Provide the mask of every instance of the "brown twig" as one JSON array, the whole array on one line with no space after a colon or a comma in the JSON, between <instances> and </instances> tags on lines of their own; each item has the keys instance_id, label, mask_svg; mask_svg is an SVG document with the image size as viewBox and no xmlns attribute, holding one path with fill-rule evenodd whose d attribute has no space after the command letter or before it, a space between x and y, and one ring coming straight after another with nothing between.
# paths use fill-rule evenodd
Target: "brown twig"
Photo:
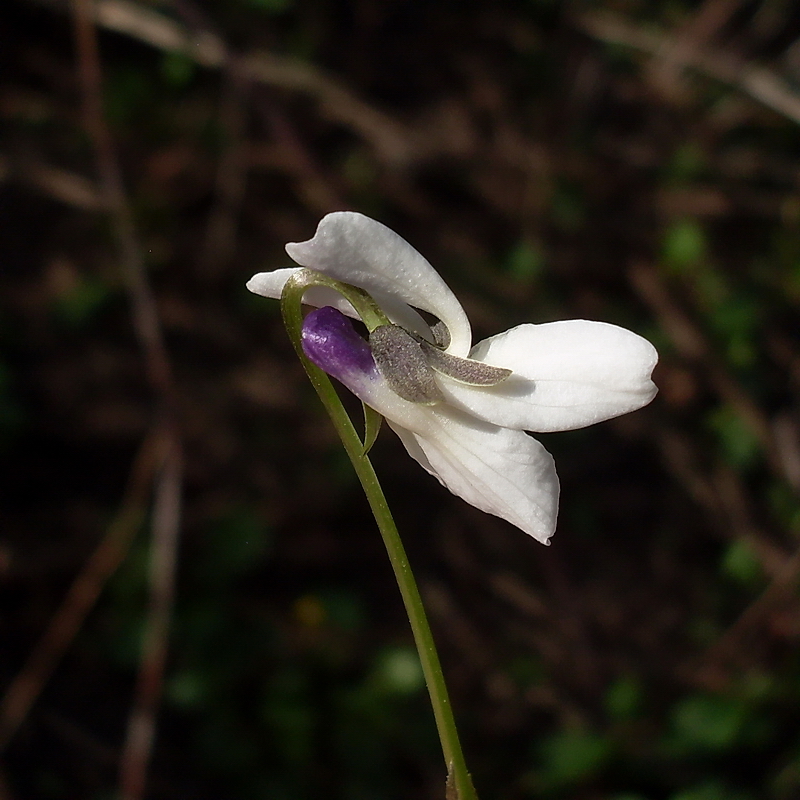
<instances>
[{"instance_id":1,"label":"brown twig","mask_svg":"<svg viewBox=\"0 0 800 800\"><path fill-rule=\"evenodd\" d=\"M656 56L651 66L651 73L659 84L668 86L675 83L679 72L683 71L684 65L698 54L727 22L742 4L742 0L705 0L696 13L690 17L688 21L678 29L670 40L666 40L662 49Z\"/></svg>"},{"instance_id":2,"label":"brown twig","mask_svg":"<svg viewBox=\"0 0 800 800\"><path fill-rule=\"evenodd\" d=\"M721 668L725 661L734 661L750 654L748 649L742 647L742 640L749 633L753 631L763 622L766 615L794 591L800 579L800 548L785 563L779 574L775 575L760 595L751 603L731 626L708 648L692 671L699 682L711 685L718 683L723 674Z\"/></svg>"},{"instance_id":3,"label":"brown twig","mask_svg":"<svg viewBox=\"0 0 800 800\"><path fill-rule=\"evenodd\" d=\"M71 586L69 591L21 670L6 691L0 706L0 750L4 749L13 737L96 601L102 589L123 560L136 533L145 518L152 478L164 456L165 437L163 429L157 427L144 441L134 461L122 505L103 538Z\"/></svg>"},{"instance_id":4,"label":"brown twig","mask_svg":"<svg viewBox=\"0 0 800 800\"><path fill-rule=\"evenodd\" d=\"M709 381L722 400L730 405L747 425L760 444L770 467L778 476L787 477L774 440L772 427L762 411L716 356L702 331L677 304L655 268L640 262L632 267L629 274L632 285L642 299L651 309L658 319L662 328L672 340L679 353L687 360L702 366Z\"/></svg>"},{"instance_id":5,"label":"brown twig","mask_svg":"<svg viewBox=\"0 0 800 800\"><path fill-rule=\"evenodd\" d=\"M151 599L146 623L137 692L120 767L120 790L125 800L137 800L143 796L155 729L155 717L161 692L174 590L181 503L183 462L177 419L177 398L155 301L147 277L112 138L104 117L102 103L102 76L92 0L73 0L76 45L87 126L95 151L101 184L107 197L131 304L134 327L145 357L149 380L159 400L167 442L165 462L157 480L153 515L150 584Z\"/></svg>"},{"instance_id":6,"label":"brown twig","mask_svg":"<svg viewBox=\"0 0 800 800\"><path fill-rule=\"evenodd\" d=\"M148 763L155 734L155 719L162 689L175 585L176 560L180 525L183 460L177 440L173 439L158 482L153 513L153 546L150 565L150 600L134 708L131 715L120 767L120 800L139 800L144 794Z\"/></svg>"},{"instance_id":7,"label":"brown twig","mask_svg":"<svg viewBox=\"0 0 800 800\"><path fill-rule=\"evenodd\" d=\"M78 209L88 211L104 210L104 198L94 183L79 174L50 165L26 156L0 154L0 182L13 181L33 188L48 197Z\"/></svg>"},{"instance_id":8,"label":"brown twig","mask_svg":"<svg viewBox=\"0 0 800 800\"><path fill-rule=\"evenodd\" d=\"M226 265L235 253L238 215L245 194L248 166L246 139L246 127L250 82L244 77L234 61L228 69L222 91L219 117L225 139L224 148L218 164L216 180L216 201L210 213L200 262L201 270L209 275Z\"/></svg>"},{"instance_id":9,"label":"brown twig","mask_svg":"<svg viewBox=\"0 0 800 800\"><path fill-rule=\"evenodd\" d=\"M353 130L369 143L385 162L397 165L407 164L413 158L413 148L409 134L401 124L374 108L337 81L309 64L263 52L244 55L239 61L243 75L253 81L308 95L314 99L327 117ZM94 4L97 24L139 40L164 51L182 53L201 65L210 68L226 67L230 60L229 47L212 31L189 31L179 23L129 0L100 0Z\"/></svg>"},{"instance_id":10,"label":"brown twig","mask_svg":"<svg viewBox=\"0 0 800 800\"><path fill-rule=\"evenodd\" d=\"M680 59L680 66L685 69L692 69L738 90L764 106L795 122L800 123L800 97L785 80L767 68L744 62L723 52L706 47L702 50L682 50L676 47L673 37L666 34L653 33L612 15L604 14L587 14L578 18L577 23L591 37L609 43L623 45L653 56L666 52L670 53L674 59Z\"/></svg>"}]
</instances>

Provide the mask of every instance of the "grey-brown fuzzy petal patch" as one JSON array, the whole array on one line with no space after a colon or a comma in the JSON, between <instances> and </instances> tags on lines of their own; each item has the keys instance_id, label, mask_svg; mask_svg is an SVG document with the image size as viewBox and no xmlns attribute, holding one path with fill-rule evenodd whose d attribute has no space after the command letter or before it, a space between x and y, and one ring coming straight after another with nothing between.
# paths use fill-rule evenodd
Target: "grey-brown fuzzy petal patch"
<instances>
[{"instance_id":1,"label":"grey-brown fuzzy petal patch","mask_svg":"<svg viewBox=\"0 0 800 800\"><path fill-rule=\"evenodd\" d=\"M376 328L369 334L369 344L377 367L394 392L404 399L414 403L432 405L443 401L444 397L436 382L433 372L419 342L410 334L401 327L394 325L384 325Z\"/></svg>"},{"instance_id":2,"label":"grey-brown fuzzy petal patch","mask_svg":"<svg viewBox=\"0 0 800 800\"><path fill-rule=\"evenodd\" d=\"M444 322L438 321L433 325L431 327L431 332L436 346L442 350L446 350L452 340L448 329Z\"/></svg>"},{"instance_id":3,"label":"grey-brown fuzzy petal patch","mask_svg":"<svg viewBox=\"0 0 800 800\"><path fill-rule=\"evenodd\" d=\"M428 365L434 370L467 385L487 387L497 385L512 375L511 370L490 365L474 360L457 357L447 353L428 343L423 341L420 346Z\"/></svg>"}]
</instances>

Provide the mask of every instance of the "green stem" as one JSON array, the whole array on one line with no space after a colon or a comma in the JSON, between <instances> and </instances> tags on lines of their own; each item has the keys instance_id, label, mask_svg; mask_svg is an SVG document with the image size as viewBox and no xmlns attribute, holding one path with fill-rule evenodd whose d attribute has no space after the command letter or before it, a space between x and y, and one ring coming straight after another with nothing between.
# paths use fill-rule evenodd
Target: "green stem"
<instances>
[{"instance_id":1,"label":"green stem","mask_svg":"<svg viewBox=\"0 0 800 800\"><path fill-rule=\"evenodd\" d=\"M399 534L373 466L364 451L364 444L343 406L328 376L306 358L301 345L302 316L301 303L303 292L311 285L326 285L333 289L330 277L316 283L314 273L304 270L288 281L281 298L281 307L284 321L295 349L316 391L332 420L361 483L382 536L406 608L432 704L436 723L448 772L448 787L455 787L454 800L478 800L465 762L440 662L419 590ZM353 302L352 296L348 292L347 299Z\"/></svg>"}]
</instances>

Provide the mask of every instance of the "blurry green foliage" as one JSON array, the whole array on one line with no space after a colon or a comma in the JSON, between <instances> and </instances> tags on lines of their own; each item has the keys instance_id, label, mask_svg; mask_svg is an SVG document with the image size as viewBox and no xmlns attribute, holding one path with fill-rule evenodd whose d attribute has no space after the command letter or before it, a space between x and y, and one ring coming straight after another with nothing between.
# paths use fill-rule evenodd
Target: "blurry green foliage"
<instances>
[{"instance_id":1,"label":"blurry green foliage","mask_svg":"<svg viewBox=\"0 0 800 800\"><path fill-rule=\"evenodd\" d=\"M263 562L269 551L272 541L270 532L251 507L244 506L230 509L224 516L210 525L204 541L200 557L192 563L191 569L203 575L204 582L211 587L222 586L250 570L257 569Z\"/></svg>"},{"instance_id":2,"label":"blurry green foliage","mask_svg":"<svg viewBox=\"0 0 800 800\"><path fill-rule=\"evenodd\" d=\"M112 293L108 284L96 277L79 275L69 288L59 293L53 300L54 310L58 317L72 327L79 328L86 324L105 305Z\"/></svg>"},{"instance_id":3,"label":"blurry green foliage","mask_svg":"<svg viewBox=\"0 0 800 800\"><path fill-rule=\"evenodd\" d=\"M413 694L422 690L425 685L424 677L418 655L415 649L411 646L386 648L378 655L373 674L373 678L377 689L392 694L404 695Z\"/></svg>"},{"instance_id":4,"label":"blurry green foliage","mask_svg":"<svg viewBox=\"0 0 800 800\"><path fill-rule=\"evenodd\" d=\"M680 184L689 182L698 178L706 168L707 158L703 147L701 143L692 140L679 143L672 156L664 168L663 176L665 181Z\"/></svg>"},{"instance_id":5,"label":"blurry green foliage","mask_svg":"<svg viewBox=\"0 0 800 800\"><path fill-rule=\"evenodd\" d=\"M672 711L672 746L677 750L684 750L695 752L699 750L716 751L726 751L750 738L756 729L748 725L752 720L750 704L737 697L704 694L687 696L678 702Z\"/></svg>"},{"instance_id":6,"label":"blurry green foliage","mask_svg":"<svg viewBox=\"0 0 800 800\"><path fill-rule=\"evenodd\" d=\"M533 655L516 656L506 668L506 672L516 685L523 689L527 688L540 682L546 676L546 670L540 658Z\"/></svg>"},{"instance_id":7,"label":"blurry green foliage","mask_svg":"<svg viewBox=\"0 0 800 800\"><path fill-rule=\"evenodd\" d=\"M550 199L549 212L555 225L568 233L576 233L584 224L587 212L586 201L582 188L572 182L561 180L557 184Z\"/></svg>"},{"instance_id":8,"label":"blurry green foliage","mask_svg":"<svg viewBox=\"0 0 800 800\"><path fill-rule=\"evenodd\" d=\"M575 731L560 731L543 739L537 747L539 754L540 766L536 776L536 784L543 790L549 792L578 784L592 777L605 767L613 755L613 744L608 737L588 731L573 730Z\"/></svg>"},{"instance_id":9,"label":"blurry green foliage","mask_svg":"<svg viewBox=\"0 0 800 800\"><path fill-rule=\"evenodd\" d=\"M752 466L759 457L761 448L758 440L752 429L736 411L727 405L722 405L710 412L706 418L708 428L716 437L719 443L722 454L730 465L738 469L746 469Z\"/></svg>"},{"instance_id":10,"label":"blurry green foliage","mask_svg":"<svg viewBox=\"0 0 800 800\"><path fill-rule=\"evenodd\" d=\"M709 781L681 791L671 796L670 800L750 800L753 796L727 786L721 782L717 781Z\"/></svg>"},{"instance_id":11,"label":"blurry green foliage","mask_svg":"<svg viewBox=\"0 0 800 800\"><path fill-rule=\"evenodd\" d=\"M787 483L775 481L770 485L768 492L768 497L770 505L779 523L788 530L796 533L800 532L800 502L795 491Z\"/></svg>"},{"instance_id":12,"label":"blurry green foliage","mask_svg":"<svg viewBox=\"0 0 800 800\"><path fill-rule=\"evenodd\" d=\"M178 90L186 88L192 80L196 73L197 67L196 62L191 59L185 54L177 52L168 52L163 55L161 59L161 74L166 83L174 89Z\"/></svg>"},{"instance_id":13,"label":"blurry green foliage","mask_svg":"<svg viewBox=\"0 0 800 800\"><path fill-rule=\"evenodd\" d=\"M545 257L539 246L527 240L522 240L509 254L504 265L505 271L513 277L525 283L533 282L541 276L545 268Z\"/></svg>"},{"instance_id":14,"label":"blurry green foliage","mask_svg":"<svg viewBox=\"0 0 800 800\"><path fill-rule=\"evenodd\" d=\"M673 221L664 233L662 243L662 254L664 262L676 272L680 273L696 265L705 258L708 247L706 235L700 223L695 218L684 218Z\"/></svg>"},{"instance_id":15,"label":"blurry green foliage","mask_svg":"<svg viewBox=\"0 0 800 800\"><path fill-rule=\"evenodd\" d=\"M764 576L760 561L749 542L741 539L737 539L729 544L725 551L720 565L722 573L744 586L754 588L758 587L762 583Z\"/></svg>"},{"instance_id":16,"label":"blurry green foliage","mask_svg":"<svg viewBox=\"0 0 800 800\"><path fill-rule=\"evenodd\" d=\"M617 721L623 721L633 719L642 713L643 697L643 688L639 679L629 675L620 677L610 685L605 696L605 707L610 719Z\"/></svg>"},{"instance_id":17,"label":"blurry green foliage","mask_svg":"<svg viewBox=\"0 0 800 800\"><path fill-rule=\"evenodd\" d=\"M105 77L104 100L106 114L109 120L119 126L136 122L138 116L146 112L157 99L157 87L152 73L138 68L132 65L117 65L114 69L107 70Z\"/></svg>"}]
</instances>

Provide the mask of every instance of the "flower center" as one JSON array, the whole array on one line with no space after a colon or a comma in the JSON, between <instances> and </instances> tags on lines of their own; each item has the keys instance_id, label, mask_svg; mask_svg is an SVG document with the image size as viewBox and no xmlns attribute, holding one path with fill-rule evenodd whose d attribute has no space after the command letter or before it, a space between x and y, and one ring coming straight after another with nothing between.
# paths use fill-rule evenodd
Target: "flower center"
<instances>
[{"instance_id":1,"label":"flower center","mask_svg":"<svg viewBox=\"0 0 800 800\"><path fill-rule=\"evenodd\" d=\"M499 384L512 374L511 370L492 366L474 360L461 358L446 353L443 348L449 340L448 330L438 323L433 330L437 344L432 344L396 325L383 325L376 328L370 333L369 344L378 369L396 394L413 403L432 405L444 401L444 396L436 380L436 372L468 385L489 387Z\"/></svg>"}]
</instances>

